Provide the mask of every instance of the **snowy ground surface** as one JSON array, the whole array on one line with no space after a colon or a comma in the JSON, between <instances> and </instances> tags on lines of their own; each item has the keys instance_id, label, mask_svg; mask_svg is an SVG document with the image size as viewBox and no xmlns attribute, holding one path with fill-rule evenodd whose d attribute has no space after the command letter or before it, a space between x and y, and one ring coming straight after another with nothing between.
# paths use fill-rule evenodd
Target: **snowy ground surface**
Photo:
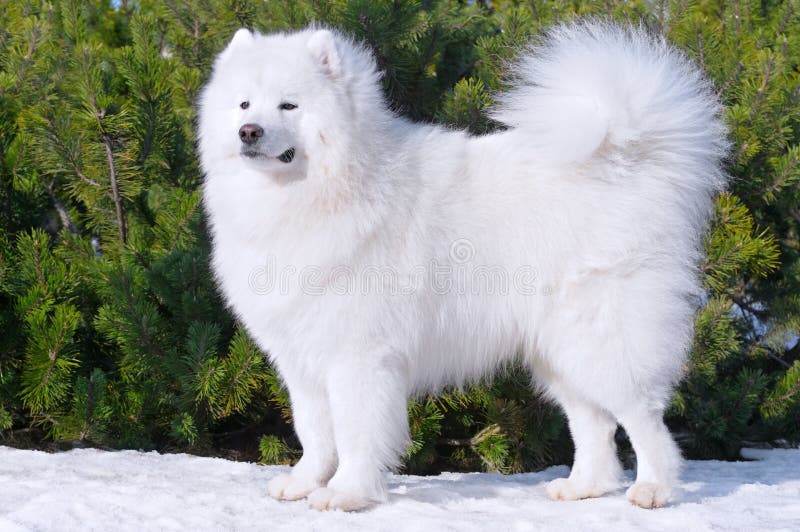
<instances>
[{"instance_id":1,"label":"snowy ground surface","mask_svg":"<svg viewBox=\"0 0 800 532\"><path fill-rule=\"evenodd\" d=\"M539 473L504 476L496 474L445 474L435 477L393 476L390 481L390 502L363 513L319 512L308 509L305 502L279 503L266 496L266 481L286 468L183 455L161 455L153 453L77 450L56 454L0 447L0 530L246 530L400 530L452 531L487 530L506 532L530 530L678 530L685 532L707 530L800 530L800 450L747 450L745 456L755 461L731 463L710 461L688 463L681 492L671 506L658 510L644 510L628 505L621 491L600 499L574 502L551 502L545 497L545 482L568 473L567 467L554 467Z\"/></svg>"}]
</instances>

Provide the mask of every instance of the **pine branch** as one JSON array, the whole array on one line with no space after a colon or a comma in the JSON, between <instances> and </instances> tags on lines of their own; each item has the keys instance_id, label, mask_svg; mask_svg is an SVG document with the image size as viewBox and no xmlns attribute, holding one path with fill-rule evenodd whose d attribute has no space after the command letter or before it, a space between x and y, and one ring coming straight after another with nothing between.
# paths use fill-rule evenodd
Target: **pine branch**
<instances>
[{"instance_id":1,"label":"pine branch","mask_svg":"<svg viewBox=\"0 0 800 532\"><path fill-rule=\"evenodd\" d=\"M127 239L127 229L125 215L120 194L115 163L112 150L112 146L110 136L104 132L101 136L106 154L109 171L109 176L112 192L112 196L115 206L115 212L118 228L120 243L125 246Z\"/></svg>"},{"instance_id":2,"label":"pine branch","mask_svg":"<svg viewBox=\"0 0 800 532\"><path fill-rule=\"evenodd\" d=\"M120 192L119 179L113 152L112 139L105 122L107 109L102 107L98 101L99 84L97 71L92 62L93 58L92 49L86 44L80 54L81 60L79 64L82 76L81 82L85 97L84 105L91 113L92 117L96 123L97 129L105 152L112 198L115 208L115 214L119 239L120 243L124 246L127 241L127 226L125 213Z\"/></svg>"},{"instance_id":3,"label":"pine branch","mask_svg":"<svg viewBox=\"0 0 800 532\"><path fill-rule=\"evenodd\" d=\"M48 194L61 220L62 224L70 233L77 234L79 231L77 225L73 222L65 205L54 193L54 182L52 179L47 187Z\"/></svg>"},{"instance_id":4,"label":"pine branch","mask_svg":"<svg viewBox=\"0 0 800 532\"><path fill-rule=\"evenodd\" d=\"M100 183L86 176L81 169L79 163L73 155L72 151L65 144L60 135L53 133L48 135L49 140L53 142L64 160L77 177L84 182L94 187L101 187ZM47 125L47 132L55 132L57 128L53 120L53 116L48 115L40 117Z\"/></svg>"},{"instance_id":5,"label":"pine branch","mask_svg":"<svg viewBox=\"0 0 800 532\"><path fill-rule=\"evenodd\" d=\"M678 23L686 10L689 6L689 0L681 0L680 4L676 12L672 14L669 18L669 24L665 33L664 34L665 36L670 34L674 28Z\"/></svg>"},{"instance_id":6,"label":"pine branch","mask_svg":"<svg viewBox=\"0 0 800 532\"><path fill-rule=\"evenodd\" d=\"M765 196L773 194L782 188L786 183L795 169L800 163L800 156L796 156L790 158L781 172L774 181L764 192Z\"/></svg>"},{"instance_id":7,"label":"pine branch","mask_svg":"<svg viewBox=\"0 0 800 532\"><path fill-rule=\"evenodd\" d=\"M95 392L94 388L95 382L95 376L93 372L89 377L86 399L85 413L82 426L80 431L79 438L82 441L86 439L89 434L92 418L92 414L94 409L95 397Z\"/></svg>"},{"instance_id":8,"label":"pine branch","mask_svg":"<svg viewBox=\"0 0 800 532\"><path fill-rule=\"evenodd\" d=\"M384 72L386 71L387 61L382 52L377 40L371 18L367 13L361 12L358 17L359 23L365 35L367 42L372 50L376 60L378 70Z\"/></svg>"},{"instance_id":9,"label":"pine branch","mask_svg":"<svg viewBox=\"0 0 800 532\"><path fill-rule=\"evenodd\" d=\"M745 67L744 63L742 61L738 61L735 68L731 74L720 87L716 94L717 94L717 97L721 97L727 94L729 89L731 85L735 82L739 75Z\"/></svg>"}]
</instances>

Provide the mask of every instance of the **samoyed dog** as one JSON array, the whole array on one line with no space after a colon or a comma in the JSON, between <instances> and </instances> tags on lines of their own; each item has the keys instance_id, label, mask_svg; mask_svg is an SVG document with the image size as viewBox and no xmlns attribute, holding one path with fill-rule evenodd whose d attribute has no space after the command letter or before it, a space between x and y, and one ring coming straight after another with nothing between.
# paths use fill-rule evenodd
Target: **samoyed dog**
<instances>
[{"instance_id":1,"label":"samoyed dog","mask_svg":"<svg viewBox=\"0 0 800 532\"><path fill-rule=\"evenodd\" d=\"M211 78L200 97L199 128L201 162L206 178L202 192L213 238L213 268L228 303L273 363L288 388L303 456L290 473L271 480L268 493L280 500L307 498L312 508L357 510L386 499L385 472L398 466L409 440L406 404L410 396L487 377L499 366L516 361L530 367L537 388L564 408L576 449L570 477L551 481L545 490L552 499L571 500L600 496L624 485L614 437L618 422L628 433L637 457L636 480L626 492L631 503L646 508L664 506L677 482L681 456L661 418L674 386L681 377L693 333L693 317L700 292L698 261L714 195L726 185L721 163L727 149L719 103L701 72L685 55L641 28L585 21L556 27L519 55L507 92L498 95L490 116L504 127L486 136L405 120L387 107L376 62L367 47L334 30L317 28L266 35L240 29L216 60Z\"/></svg>"}]
</instances>

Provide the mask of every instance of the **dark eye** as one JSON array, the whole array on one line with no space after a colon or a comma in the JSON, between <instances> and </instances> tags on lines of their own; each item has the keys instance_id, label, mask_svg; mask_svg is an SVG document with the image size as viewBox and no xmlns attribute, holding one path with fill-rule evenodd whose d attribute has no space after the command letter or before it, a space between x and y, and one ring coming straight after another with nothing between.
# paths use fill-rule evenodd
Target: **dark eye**
<instances>
[{"instance_id":1,"label":"dark eye","mask_svg":"<svg viewBox=\"0 0 800 532\"><path fill-rule=\"evenodd\" d=\"M279 109L284 110L292 110L297 108L297 105L287 102L285 102L280 104Z\"/></svg>"},{"instance_id":2,"label":"dark eye","mask_svg":"<svg viewBox=\"0 0 800 532\"><path fill-rule=\"evenodd\" d=\"M244 101L240 103L240 108L243 109L248 109L250 105L249 101Z\"/></svg>"}]
</instances>

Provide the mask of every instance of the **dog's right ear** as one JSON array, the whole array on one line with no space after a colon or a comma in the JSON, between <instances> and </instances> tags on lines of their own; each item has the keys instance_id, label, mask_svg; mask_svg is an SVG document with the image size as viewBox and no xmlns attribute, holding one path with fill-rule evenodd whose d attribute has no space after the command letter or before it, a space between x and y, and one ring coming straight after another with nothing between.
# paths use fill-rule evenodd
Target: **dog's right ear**
<instances>
[{"instance_id":1,"label":"dog's right ear","mask_svg":"<svg viewBox=\"0 0 800 532\"><path fill-rule=\"evenodd\" d=\"M237 30L230 42L220 55L218 60L224 60L231 55L233 51L239 48L243 45L252 42L254 38L254 35L252 31L246 28L242 28Z\"/></svg>"},{"instance_id":2,"label":"dog's right ear","mask_svg":"<svg viewBox=\"0 0 800 532\"><path fill-rule=\"evenodd\" d=\"M245 42L251 42L253 39L253 34L251 30L246 28L240 28L234 35L228 47L228 48L232 48L237 46Z\"/></svg>"}]
</instances>

